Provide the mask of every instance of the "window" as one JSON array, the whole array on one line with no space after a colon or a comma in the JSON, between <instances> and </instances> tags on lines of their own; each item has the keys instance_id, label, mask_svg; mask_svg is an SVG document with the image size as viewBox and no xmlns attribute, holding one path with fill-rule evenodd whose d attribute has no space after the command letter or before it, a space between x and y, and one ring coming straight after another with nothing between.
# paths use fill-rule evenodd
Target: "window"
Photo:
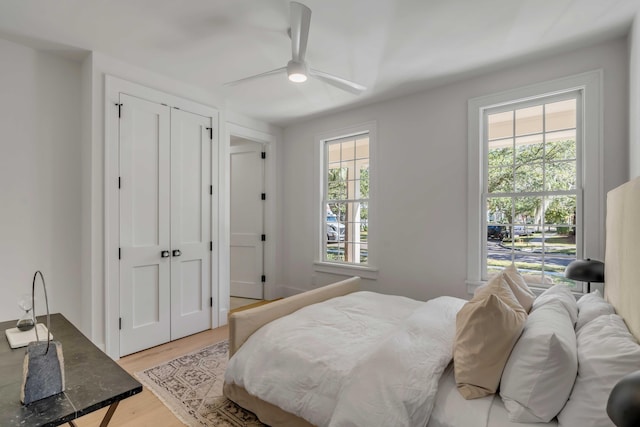
<instances>
[{"instance_id":1,"label":"window","mask_svg":"<svg viewBox=\"0 0 640 427\"><path fill-rule=\"evenodd\" d=\"M373 242L375 238L375 230L371 227L375 176L374 160L375 156L376 122L369 122L361 125L317 136L319 192L317 208L318 218L318 241L315 267L316 271L350 275L356 274L365 278L377 278L377 272L374 260Z\"/></svg>"},{"instance_id":2,"label":"window","mask_svg":"<svg viewBox=\"0 0 640 427\"><path fill-rule=\"evenodd\" d=\"M487 230L484 239L483 279L487 279L512 263L533 283L540 285L564 283L575 287L575 282L564 278L564 270L567 264L576 258L581 232L577 206L581 205L581 181L578 173L581 137L578 131L581 118L581 91L573 91L564 94L487 109L483 117L485 161L484 166L484 205L486 213L483 228Z\"/></svg>"},{"instance_id":3,"label":"window","mask_svg":"<svg viewBox=\"0 0 640 427\"><path fill-rule=\"evenodd\" d=\"M500 270L513 262L533 285L544 288L556 283L566 283L578 292L584 291L583 284L564 279L564 269L572 259L589 257L603 260L604 252L604 228L601 220L604 203L600 154L602 147L600 132L602 116L600 98L602 71L595 71L469 100L469 147L467 271L467 284L469 293Z\"/></svg>"},{"instance_id":4,"label":"window","mask_svg":"<svg viewBox=\"0 0 640 427\"><path fill-rule=\"evenodd\" d=\"M346 138L324 141L325 159L324 165L325 177L323 201L324 213L324 227L326 231L326 237L323 244L323 261L366 265L368 261L368 214L369 192L369 133L364 133Z\"/></svg>"}]
</instances>

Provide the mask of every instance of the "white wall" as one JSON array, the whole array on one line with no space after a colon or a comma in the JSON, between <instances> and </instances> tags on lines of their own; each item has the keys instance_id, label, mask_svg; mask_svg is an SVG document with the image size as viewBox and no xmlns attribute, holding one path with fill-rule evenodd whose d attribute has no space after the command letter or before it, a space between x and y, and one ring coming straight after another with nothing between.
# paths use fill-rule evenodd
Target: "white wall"
<instances>
[{"instance_id":1,"label":"white wall","mask_svg":"<svg viewBox=\"0 0 640 427\"><path fill-rule=\"evenodd\" d=\"M629 36L629 129L629 177L632 178L640 176L640 11L636 17Z\"/></svg>"},{"instance_id":2,"label":"white wall","mask_svg":"<svg viewBox=\"0 0 640 427\"><path fill-rule=\"evenodd\" d=\"M377 223L371 223L371 233L377 233L379 268L378 281L365 281L365 288L422 299L443 295L466 296L465 278L466 266L467 100L475 97L599 68L604 69L604 190L608 190L625 181L627 176L628 114L628 68L626 39L619 39L529 62L413 95L351 110L285 128L282 150L282 195L281 214L284 226L282 243L284 279L290 288L308 289L334 278L314 272L314 216L316 178L314 174L314 136L320 133L376 120L378 133L378 183L376 205Z\"/></svg>"},{"instance_id":3,"label":"white wall","mask_svg":"<svg viewBox=\"0 0 640 427\"><path fill-rule=\"evenodd\" d=\"M73 323L78 324L81 319L80 211L81 188L80 80L81 64L0 39L0 55L2 62L0 69L0 174L0 321L19 317L21 312L17 306L18 295L31 292L32 277L37 268L43 271L46 280L51 312L62 312ZM39 314L45 312L44 299L36 303Z\"/></svg>"}]
</instances>

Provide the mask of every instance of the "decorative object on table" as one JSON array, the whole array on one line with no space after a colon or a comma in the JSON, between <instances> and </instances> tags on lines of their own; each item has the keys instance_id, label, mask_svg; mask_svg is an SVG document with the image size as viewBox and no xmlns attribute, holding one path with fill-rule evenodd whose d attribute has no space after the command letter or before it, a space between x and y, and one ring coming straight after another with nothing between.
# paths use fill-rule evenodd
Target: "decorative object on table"
<instances>
[{"instance_id":1,"label":"decorative object on table","mask_svg":"<svg viewBox=\"0 0 640 427\"><path fill-rule=\"evenodd\" d=\"M47 339L48 328L43 324L39 323L37 326L28 331L20 331L17 327L5 330L5 333L10 346L13 349L25 347L31 342L33 342L39 339L43 341ZM48 339L53 339L53 336L50 332ZM38 332L38 337L36 337L36 327Z\"/></svg>"},{"instance_id":2,"label":"decorative object on table","mask_svg":"<svg viewBox=\"0 0 640 427\"><path fill-rule=\"evenodd\" d=\"M29 294L23 294L20 298L18 305L25 313L20 318L17 323L16 327L7 329L5 330L5 334L9 343L10 348L14 349L27 346L30 342L37 341L36 331L34 327L36 323L32 310L33 306L32 296ZM47 339L47 334L49 335L49 339L53 339L53 335L49 334L47 327L43 324L37 324L39 338L43 340Z\"/></svg>"},{"instance_id":3,"label":"decorative object on table","mask_svg":"<svg viewBox=\"0 0 640 427\"><path fill-rule=\"evenodd\" d=\"M17 323L17 329L20 331L27 331L31 330L35 326L35 322L34 317L31 311L33 307L31 297L27 294L23 294L19 300L18 305L24 312L24 313L19 319Z\"/></svg>"},{"instance_id":4,"label":"decorative object on table","mask_svg":"<svg viewBox=\"0 0 640 427\"><path fill-rule=\"evenodd\" d=\"M609 417L617 427L634 427L640 425L640 370L624 376L614 387L609 396L606 409Z\"/></svg>"},{"instance_id":5,"label":"decorative object on table","mask_svg":"<svg viewBox=\"0 0 640 427\"><path fill-rule=\"evenodd\" d=\"M44 398L63 392L65 388L64 361L61 342L52 341L50 336L46 341L39 341L39 329L36 325L35 329L36 341L28 343L23 368L23 379L20 400L25 405ZM34 323L36 322L35 313L35 285L37 276L39 275L43 285L47 315L47 330L50 330L50 317L46 287L43 275L40 271L36 271L33 278L32 289L32 302Z\"/></svg>"},{"instance_id":6,"label":"decorative object on table","mask_svg":"<svg viewBox=\"0 0 640 427\"><path fill-rule=\"evenodd\" d=\"M587 282L587 293L591 292L590 283L595 282L600 283L605 281L604 272L604 262L597 260L593 260L588 258L585 260L574 260L565 268L565 277L569 279L585 282Z\"/></svg>"}]
</instances>

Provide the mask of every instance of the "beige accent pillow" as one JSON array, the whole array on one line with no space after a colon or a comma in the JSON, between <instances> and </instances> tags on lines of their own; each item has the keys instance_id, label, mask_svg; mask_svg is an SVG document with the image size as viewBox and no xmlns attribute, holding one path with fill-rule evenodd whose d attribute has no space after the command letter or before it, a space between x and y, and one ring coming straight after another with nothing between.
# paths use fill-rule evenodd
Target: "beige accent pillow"
<instances>
[{"instance_id":1,"label":"beige accent pillow","mask_svg":"<svg viewBox=\"0 0 640 427\"><path fill-rule=\"evenodd\" d=\"M456 383L459 391L465 399L472 399L494 394L498 387L503 370L512 349L523 329L527 316L526 312L513 293L502 272L490 280L486 286L479 290L473 298L462 307L456 318L456 334L453 354Z\"/></svg>"},{"instance_id":2,"label":"beige accent pillow","mask_svg":"<svg viewBox=\"0 0 640 427\"><path fill-rule=\"evenodd\" d=\"M503 273L506 280L515 296L527 313L529 313L536 297L534 293L530 289L524 279L520 274L514 264L512 264L503 270Z\"/></svg>"}]
</instances>

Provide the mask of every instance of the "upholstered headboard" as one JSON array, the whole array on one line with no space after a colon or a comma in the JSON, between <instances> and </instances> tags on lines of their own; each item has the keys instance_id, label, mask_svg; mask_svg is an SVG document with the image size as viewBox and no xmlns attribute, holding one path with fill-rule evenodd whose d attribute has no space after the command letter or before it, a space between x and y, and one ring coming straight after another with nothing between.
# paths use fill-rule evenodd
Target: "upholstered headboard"
<instances>
[{"instance_id":1,"label":"upholstered headboard","mask_svg":"<svg viewBox=\"0 0 640 427\"><path fill-rule=\"evenodd\" d=\"M605 297L616 309L618 314L624 318L629 329L637 339L640 339L640 176L610 191L607 196L605 278L605 285L604 289Z\"/></svg>"}]
</instances>

